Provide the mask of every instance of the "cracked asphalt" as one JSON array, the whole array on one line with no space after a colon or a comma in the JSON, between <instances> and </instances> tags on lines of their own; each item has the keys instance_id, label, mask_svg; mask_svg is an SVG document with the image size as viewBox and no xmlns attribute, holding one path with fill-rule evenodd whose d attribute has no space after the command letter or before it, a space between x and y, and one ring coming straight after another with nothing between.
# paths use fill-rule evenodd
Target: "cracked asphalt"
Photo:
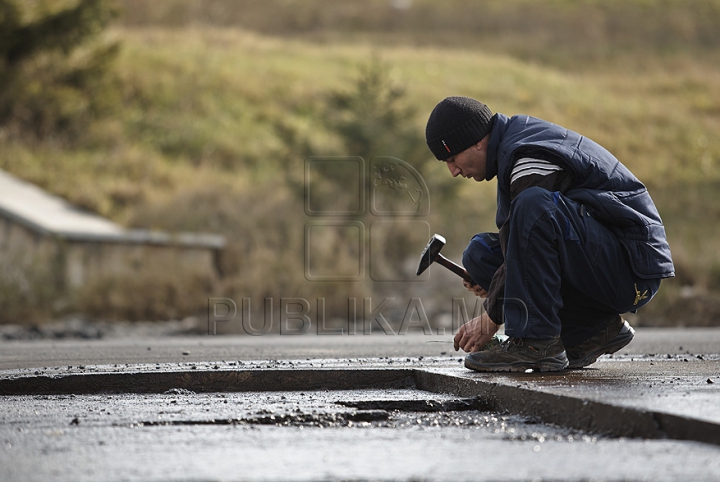
<instances>
[{"instance_id":1,"label":"cracked asphalt","mask_svg":"<svg viewBox=\"0 0 720 482\"><path fill-rule=\"evenodd\" d=\"M0 342L0 481L171 480L720 480L720 444L695 440L720 434L720 330L698 330L639 330L635 341L622 353L602 358L590 369L551 374L483 374L467 371L445 338L417 336L393 337L220 337L129 338L88 341L62 340ZM9 394L15 380L60 384L87 375L102 377L127 376L128 389L85 393ZM628 436L598 429L602 416L644 429L640 419L649 414L648 420L673 434L673 438ZM409 374L415 377L409 386L373 387L373 380ZM364 379L367 387L327 389L314 386L325 378L340 386ZM145 381L153 393L135 393L132 380L152 376ZM244 372L260 380L252 391L241 391ZM562 419L562 410L582 419L583 431ZM205 380L214 380L207 391L203 390ZM313 376L321 378L300 389Z\"/></svg>"}]
</instances>

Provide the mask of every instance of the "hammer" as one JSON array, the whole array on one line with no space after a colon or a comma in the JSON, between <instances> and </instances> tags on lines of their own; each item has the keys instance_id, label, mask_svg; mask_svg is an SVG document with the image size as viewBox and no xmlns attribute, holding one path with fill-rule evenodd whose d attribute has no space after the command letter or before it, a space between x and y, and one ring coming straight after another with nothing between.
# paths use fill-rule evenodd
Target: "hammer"
<instances>
[{"instance_id":1,"label":"hammer","mask_svg":"<svg viewBox=\"0 0 720 482\"><path fill-rule=\"evenodd\" d=\"M434 234L421 254L419 265L416 274L421 275L433 262L437 262L470 283L476 284L467 271L461 266L440 254L440 251L446 243L445 239L442 235Z\"/></svg>"}]
</instances>

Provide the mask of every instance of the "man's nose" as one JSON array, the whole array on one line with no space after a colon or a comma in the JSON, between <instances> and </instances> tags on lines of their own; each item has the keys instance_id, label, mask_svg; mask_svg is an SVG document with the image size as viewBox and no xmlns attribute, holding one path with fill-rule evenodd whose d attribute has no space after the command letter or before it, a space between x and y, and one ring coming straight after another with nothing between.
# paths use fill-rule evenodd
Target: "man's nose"
<instances>
[{"instance_id":1,"label":"man's nose","mask_svg":"<svg viewBox=\"0 0 720 482\"><path fill-rule=\"evenodd\" d=\"M455 177L460 173L460 170L454 163L446 162L446 164L452 176Z\"/></svg>"}]
</instances>

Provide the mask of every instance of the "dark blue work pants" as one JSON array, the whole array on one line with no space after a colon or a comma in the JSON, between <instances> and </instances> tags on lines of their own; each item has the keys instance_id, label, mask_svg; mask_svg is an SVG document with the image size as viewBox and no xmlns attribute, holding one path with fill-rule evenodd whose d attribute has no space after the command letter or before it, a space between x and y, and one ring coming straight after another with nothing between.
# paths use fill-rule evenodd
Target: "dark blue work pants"
<instances>
[{"instance_id":1,"label":"dark blue work pants","mask_svg":"<svg viewBox=\"0 0 720 482\"><path fill-rule=\"evenodd\" d=\"M636 310L644 305L656 294L660 283L659 279L648 280L640 278L633 272L627 252L609 229L589 215L583 206L558 193L533 186L519 194L511 205L508 241L504 301L505 333L511 337L545 339L561 335L566 348L578 344L602 330L612 321L614 315ZM494 233L482 233L474 236L463 255L463 264L475 281L487 291L494 274L504 260L498 235Z\"/></svg>"}]
</instances>

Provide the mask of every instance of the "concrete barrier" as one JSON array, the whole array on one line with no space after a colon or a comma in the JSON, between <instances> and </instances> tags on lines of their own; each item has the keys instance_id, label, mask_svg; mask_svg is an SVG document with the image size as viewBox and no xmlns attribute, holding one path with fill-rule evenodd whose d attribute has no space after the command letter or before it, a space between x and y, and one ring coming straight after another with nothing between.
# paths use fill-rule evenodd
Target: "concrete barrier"
<instances>
[{"instance_id":1,"label":"concrete barrier","mask_svg":"<svg viewBox=\"0 0 720 482\"><path fill-rule=\"evenodd\" d=\"M49 194L38 187L0 170L0 256L7 262L25 266L33 263L48 267L57 286L78 288L101 276L118 276L160 272L168 267L214 279L220 276L219 256L225 245L225 238L219 235L195 233L174 234L144 230L129 230L95 214L80 209L60 198Z\"/></svg>"}]
</instances>

